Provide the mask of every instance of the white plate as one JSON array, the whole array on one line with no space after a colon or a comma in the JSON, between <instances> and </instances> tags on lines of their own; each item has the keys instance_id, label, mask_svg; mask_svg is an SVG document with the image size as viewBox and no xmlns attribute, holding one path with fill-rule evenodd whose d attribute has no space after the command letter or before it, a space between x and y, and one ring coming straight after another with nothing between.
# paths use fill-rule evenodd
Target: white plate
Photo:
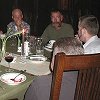
<instances>
[{"instance_id":1,"label":"white plate","mask_svg":"<svg viewBox=\"0 0 100 100\"><path fill-rule=\"evenodd\" d=\"M44 48L44 49L50 52L52 52L52 49L45 47Z\"/></svg>"},{"instance_id":2,"label":"white plate","mask_svg":"<svg viewBox=\"0 0 100 100\"><path fill-rule=\"evenodd\" d=\"M20 73L6 73L2 75L1 74L0 79L1 81L9 85L17 85L25 81L26 80L26 76L22 74L20 74L17 78L16 76ZM11 79L15 78L13 77L16 77L15 81L11 80Z\"/></svg>"},{"instance_id":3,"label":"white plate","mask_svg":"<svg viewBox=\"0 0 100 100\"><path fill-rule=\"evenodd\" d=\"M52 46L50 45L48 45L44 47L51 49L52 49Z\"/></svg>"},{"instance_id":4,"label":"white plate","mask_svg":"<svg viewBox=\"0 0 100 100\"><path fill-rule=\"evenodd\" d=\"M30 58L31 62L34 63L41 63L47 60L48 59L44 56L36 55L31 55Z\"/></svg>"}]
</instances>

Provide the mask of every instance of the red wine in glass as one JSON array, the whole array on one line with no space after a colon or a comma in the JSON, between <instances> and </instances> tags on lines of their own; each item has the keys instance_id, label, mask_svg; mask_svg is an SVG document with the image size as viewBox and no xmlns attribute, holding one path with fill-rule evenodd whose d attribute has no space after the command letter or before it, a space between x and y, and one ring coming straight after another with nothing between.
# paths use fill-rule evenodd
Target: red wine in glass
<instances>
[{"instance_id":1,"label":"red wine in glass","mask_svg":"<svg viewBox=\"0 0 100 100\"><path fill-rule=\"evenodd\" d=\"M5 60L9 63L13 61L13 57L11 56L7 56L6 55Z\"/></svg>"},{"instance_id":2,"label":"red wine in glass","mask_svg":"<svg viewBox=\"0 0 100 100\"><path fill-rule=\"evenodd\" d=\"M5 70L7 71L5 72L10 72L14 70L10 69L10 64L13 60L14 57L10 54L8 54L5 56L5 60L8 62L9 68Z\"/></svg>"}]
</instances>

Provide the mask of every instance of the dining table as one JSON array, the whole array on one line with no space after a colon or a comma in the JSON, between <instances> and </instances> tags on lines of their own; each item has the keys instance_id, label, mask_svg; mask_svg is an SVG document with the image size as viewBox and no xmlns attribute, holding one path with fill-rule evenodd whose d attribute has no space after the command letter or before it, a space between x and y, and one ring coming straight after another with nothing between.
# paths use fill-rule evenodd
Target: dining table
<instances>
[{"instance_id":1,"label":"dining table","mask_svg":"<svg viewBox=\"0 0 100 100\"><path fill-rule=\"evenodd\" d=\"M26 70L26 72L37 76L44 75L46 75L50 73L49 66L50 62L48 61L34 61L29 59L23 58L20 57L22 56L15 54L14 53L15 59L15 61L11 62L10 66L12 69L21 70ZM6 67L9 67L7 62L6 62L4 58L3 57L0 63L0 65L2 65Z\"/></svg>"},{"instance_id":2,"label":"dining table","mask_svg":"<svg viewBox=\"0 0 100 100\"><path fill-rule=\"evenodd\" d=\"M23 74L26 76L26 80L23 82L17 85L10 85L1 81L0 82L0 100L8 100L16 98L19 100L23 100L24 96L25 93L27 89L31 83L35 78L37 76L28 73L26 72ZM6 67L2 65L0 65L0 76L6 74L4 73L8 73L4 70L8 67ZM14 73L19 73L19 70L14 70L13 74Z\"/></svg>"},{"instance_id":3,"label":"dining table","mask_svg":"<svg viewBox=\"0 0 100 100\"><path fill-rule=\"evenodd\" d=\"M44 50L44 55L47 59L44 61L36 61L36 62L26 58L24 60L24 64L21 60L21 52L18 52L18 39L15 37L11 37L7 40L6 45L6 52L10 52L14 54L14 58L16 58L16 60L10 64L11 66L11 68L19 70L27 70L25 71L31 74L39 76L40 75L46 75L50 73L49 67L51 59L50 60L51 56L50 58L51 54L52 53L46 50ZM4 58L3 57L0 63L2 65L6 67L8 67L8 63L6 62ZM35 54L33 49L32 55L33 54ZM0 42L0 49L1 47L1 40ZM14 45L11 44L14 42ZM34 43L33 44L34 46Z\"/></svg>"},{"instance_id":4,"label":"dining table","mask_svg":"<svg viewBox=\"0 0 100 100\"><path fill-rule=\"evenodd\" d=\"M16 51L18 51L17 43L17 39L15 38L14 37L15 43L15 45L11 45L12 41L11 43L12 39L9 39L7 42L6 50L7 52L11 52L13 53L14 59L10 64L10 68L14 70L13 71L14 73L18 72L17 73L21 71L21 70L25 71L23 70L27 71L23 74L26 76L26 80L23 82L17 85L10 85L1 81L0 82L0 100L9 100L14 98L18 98L18 100L23 100L24 96L25 93L27 89L31 83L35 78L40 76L43 75L47 75L51 73L49 67L50 63L50 59L49 61L48 58L44 61L34 61L28 58L22 57L20 53ZM9 67L7 62L5 60L3 56L0 63L0 76L8 72L5 71L5 69ZM1 46L1 42L0 44Z\"/></svg>"}]
</instances>

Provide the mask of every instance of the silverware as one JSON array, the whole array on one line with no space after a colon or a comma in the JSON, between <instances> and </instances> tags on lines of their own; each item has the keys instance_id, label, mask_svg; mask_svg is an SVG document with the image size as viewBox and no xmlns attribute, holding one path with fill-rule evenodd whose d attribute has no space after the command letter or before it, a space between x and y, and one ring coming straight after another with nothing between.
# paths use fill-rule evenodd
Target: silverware
<instances>
[{"instance_id":1,"label":"silverware","mask_svg":"<svg viewBox=\"0 0 100 100\"><path fill-rule=\"evenodd\" d=\"M15 81L16 78L20 75L26 72L26 70L22 71L24 70L21 70L20 73L13 78L9 80Z\"/></svg>"}]
</instances>

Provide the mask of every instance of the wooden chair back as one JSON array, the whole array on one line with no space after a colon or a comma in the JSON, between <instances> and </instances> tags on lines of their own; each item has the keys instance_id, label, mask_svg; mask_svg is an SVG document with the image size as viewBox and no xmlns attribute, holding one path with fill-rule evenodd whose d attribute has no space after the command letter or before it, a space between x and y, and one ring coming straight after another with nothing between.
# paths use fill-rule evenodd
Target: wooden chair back
<instances>
[{"instance_id":1,"label":"wooden chair back","mask_svg":"<svg viewBox=\"0 0 100 100\"><path fill-rule=\"evenodd\" d=\"M79 71L77 81L76 87L75 91L74 100L100 100L100 54L94 54L78 55L66 55L63 53L59 53L55 56L54 69L53 78L51 86L50 99L51 100L59 100L60 91L61 87L62 78L64 70L65 71L70 71L77 70ZM67 96L66 99L67 100Z\"/></svg>"}]
</instances>

